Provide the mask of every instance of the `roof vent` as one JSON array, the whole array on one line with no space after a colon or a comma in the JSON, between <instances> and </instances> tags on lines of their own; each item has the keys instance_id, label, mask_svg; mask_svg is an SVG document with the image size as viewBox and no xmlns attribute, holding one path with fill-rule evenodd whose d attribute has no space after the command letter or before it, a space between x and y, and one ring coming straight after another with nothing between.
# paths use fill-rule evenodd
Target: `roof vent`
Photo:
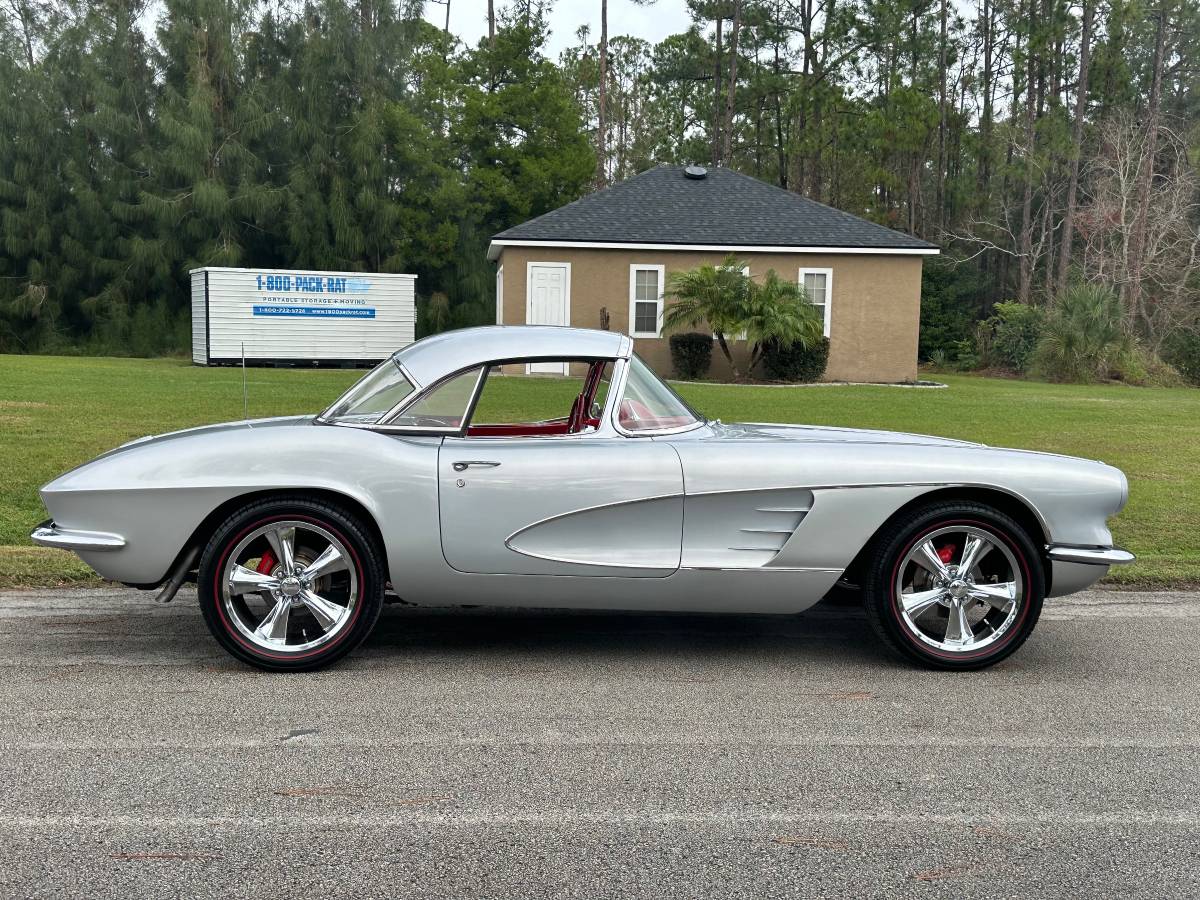
<instances>
[{"instance_id":1,"label":"roof vent","mask_svg":"<svg viewBox=\"0 0 1200 900\"><path fill-rule=\"evenodd\" d=\"M708 172L706 168L698 165L689 165L684 170L685 177L694 180L700 180L706 178Z\"/></svg>"}]
</instances>

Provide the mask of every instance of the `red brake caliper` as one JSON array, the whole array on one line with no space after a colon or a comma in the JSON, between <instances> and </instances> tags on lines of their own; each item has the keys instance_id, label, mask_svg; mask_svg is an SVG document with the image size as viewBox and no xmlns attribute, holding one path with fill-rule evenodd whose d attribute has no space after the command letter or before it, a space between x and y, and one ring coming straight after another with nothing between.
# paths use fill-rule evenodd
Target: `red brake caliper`
<instances>
[{"instance_id":1,"label":"red brake caliper","mask_svg":"<svg viewBox=\"0 0 1200 900\"><path fill-rule=\"evenodd\" d=\"M271 550L267 550L261 559L259 564L256 568L256 571L263 574L270 574L275 566L276 561Z\"/></svg>"},{"instance_id":2,"label":"red brake caliper","mask_svg":"<svg viewBox=\"0 0 1200 900\"><path fill-rule=\"evenodd\" d=\"M943 564L950 564L954 556L954 546L948 544L937 550L937 553L939 558Z\"/></svg>"}]
</instances>

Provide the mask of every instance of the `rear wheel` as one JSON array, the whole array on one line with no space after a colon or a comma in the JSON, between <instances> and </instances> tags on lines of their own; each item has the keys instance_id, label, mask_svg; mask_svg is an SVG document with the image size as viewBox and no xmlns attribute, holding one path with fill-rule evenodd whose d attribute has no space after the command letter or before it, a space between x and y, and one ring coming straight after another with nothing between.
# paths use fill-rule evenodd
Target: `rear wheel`
<instances>
[{"instance_id":1,"label":"rear wheel","mask_svg":"<svg viewBox=\"0 0 1200 900\"><path fill-rule=\"evenodd\" d=\"M229 518L214 534L201 558L198 580L201 611L212 634L233 656L260 668L276 671L304 671L326 666L353 650L373 629L382 608L385 579L380 551L369 530L353 514L334 505L298 498L282 498L252 503Z\"/></svg>"},{"instance_id":2,"label":"rear wheel","mask_svg":"<svg viewBox=\"0 0 1200 900\"><path fill-rule=\"evenodd\" d=\"M952 502L934 504L915 510L891 523L876 543L869 565L863 596L870 621L883 642L903 657L932 667L948 669L978 669L994 664L1014 652L1028 638L1040 614L1045 591L1044 571L1037 549L1023 528L1003 512L982 504Z\"/></svg>"}]
</instances>

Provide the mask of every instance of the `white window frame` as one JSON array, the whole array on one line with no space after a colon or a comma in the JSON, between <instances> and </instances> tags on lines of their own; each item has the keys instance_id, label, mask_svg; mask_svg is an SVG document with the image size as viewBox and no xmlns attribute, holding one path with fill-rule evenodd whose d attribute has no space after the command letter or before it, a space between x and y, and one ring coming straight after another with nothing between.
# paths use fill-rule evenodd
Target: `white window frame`
<instances>
[{"instance_id":1,"label":"white window frame","mask_svg":"<svg viewBox=\"0 0 1200 900\"><path fill-rule=\"evenodd\" d=\"M499 325L503 325L503 282L504 266L500 265L497 270L496 277L496 315L495 324Z\"/></svg>"},{"instance_id":2,"label":"white window frame","mask_svg":"<svg viewBox=\"0 0 1200 900\"><path fill-rule=\"evenodd\" d=\"M825 275L825 301L823 305L824 322L823 327L823 333L826 338L830 338L831 328L831 318L833 283L833 269L826 267L800 267L798 274L798 283L801 289L805 289L805 275L810 274Z\"/></svg>"},{"instance_id":3,"label":"white window frame","mask_svg":"<svg viewBox=\"0 0 1200 900\"><path fill-rule=\"evenodd\" d=\"M633 338L640 338L657 339L662 337L662 331L665 291L665 266L660 264L629 264L629 328L628 333ZM655 332L639 332L635 330L636 322L636 276L639 271L656 271L658 278L657 315L656 322L657 327Z\"/></svg>"}]
</instances>

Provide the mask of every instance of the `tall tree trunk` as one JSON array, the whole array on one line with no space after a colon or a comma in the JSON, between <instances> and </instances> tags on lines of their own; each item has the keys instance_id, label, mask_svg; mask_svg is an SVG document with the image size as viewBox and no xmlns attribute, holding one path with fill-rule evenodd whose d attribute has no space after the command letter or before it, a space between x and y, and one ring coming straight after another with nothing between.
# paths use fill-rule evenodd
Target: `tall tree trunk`
<instances>
[{"instance_id":1,"label":"tall tree trunk","mask_svg":"<svg viewBox=\"0 0 1200 900\"><path fill-rule=\"evenodd\" d=\"M742 0L734 0L732 27L730 39L730 56L729 79L723 127L723 137L721 161L727 165L731 157L732 139L732 123L736 97L738 58L738 40L740 31Z\"/></svg>"},{"instance_id":2,"label":"tall tree trunk","mask_svg":"<svg viewBox=\"0 0 1200 900\"><path fill-rule=\"evenodd\" d=\"M936 213L939 232L943 231L945 226L945 197L947 118L947 43L948 21L948 0L941 0L940 7L939 82L939 115L936 196Z\"/></svg>"},{"instance_id":3,"label":"tall tree trunk","mask_svg":"<svg viewBox=\"0 0 1200 900\"><path fill-rule=\"evenodd\" d=\"M773 67L775 95L774 100L774 109L779 186L786 190L788 186L788 163L784 137L782 106L779 84L780 58L780 42L776 38L774 46L774 60Z\"/></svg>"},{"instance_id":4,"label":"tall tree trunk","mask_svg":"<svg viewBox=\"0 0 1200 900\"><path fill-rule=\"evenodd\" d=\"M721 144L721 78L723 59L722 37L723 19L720 11L718 10L715 25L715 45L713 79L714 77L711 123L712 132L710 136L710 161L713 166L719 165Z\"/></svg>"},{"instance_id":5,"label":"tall tree trunk","mask_svg":"<svg viewBox=\"0 0 1200 900\"><path fill-rule=\"evenodd\" d=\"M809 134L808 123L808 107L810 98L811 82L810 77L815 56L812 40L813 6L814 0L802 0L800 7L801 31L804 47L802 57L802 75L800 83L800 102L793 134L800 145L795 155L795 172L791 182L797 193L803 194L806 188L806 182L809 170L808 160L809 154L804 145Z\"/></svg>"},{"instance_id":6,"label":"tall tree trunk","mask_svg":"<svg viewBox=\"0 0 1200 900\"><path fill-rule=\"evenodd\" d=\"M487 8L488 20L488 29L489 43L494 49L496 28L496 21L494 4L494 0L488 0Z\"/></svg>"},{"instance_id":7,"label":"tall tree trunk","mask_svg":"<svg viewBox=\"0 0 1200 900\"><path fill-rule=\"evenodd\" d=\"M607 102L608 44L607 13L608 0L601 0L601 33L599 49L598 125L596 155L598 159L594 182L597 189L604 187L607 180Z\"/></svg>"},{"instance_id":8,"label":"tall tree trunk","mask_svg":"<svg viewBox=\"0 0 1200 900\"><path fill-rule=\"evenodd\" d=\"M812 148L811 160L808 169L808 196L821 203L825 198L824 148L826 143L823 133L825 91L824 66L829 57L829 42L832 29L829 24L834 19L836 12L836 0L826 0L824 15L825 26L822 31L818 50L813 50L811 68L813 108L810 129L815 138ZM811 17L810 20L809 46L811 46ZM832 127L836 129L836 121Z\"/></svg>"},{"instance_id":9,"label":"tall tree trunk","mask_svg":"<svg viewBox=\"0 0 1200 900\"><path fill-rule=\"evenodd\" d=\"M1082 25L1078 80L1072 136L1072 153L1058 264L1056 291L1059 295L1065 291L1069 274L1072 252L1084 124L1087 103L1090 55L1090 46L1095 0L1083 0Z\"/></svg>"},{"instance_id":10,"label":"tall tree trunk","mask_svg":"<svg viewBox=\"0 0 1200 900\"><path fill-rule=\"evenodd\" d=\"M13 10L21 26L23 47L28 71L32 72L35 65L35 56L33 48L33 32L35 24L35 14L30 10L28 2L10 2L10 6Z\"/></svg>"},{"instance_id":11,"label":"tall tree trunk","mask_svg":"<svg viewBox=\"0 0 1200 900\"><path fill-rule=\"evenodd\" d=\"M1129 310L1140 319L1153 340L1153 325L1145 304L1142 276L1151 193L1157 150L1160 114L1161 92L1167 23L1167 12L1165 2L1158 10L1151 88L1145 130L1145 143L1139 168L1134 221L1130 242L1127 269L1129 276Z\"/></svg>"},{"instance_id":12,"label":"tall tree trunk","mask_svg":"<svg viewBox=\"0 0 1200 900\"><path fill-rule=\"evenodd\" d=\"M1034 160L1036 136L1036 105L1037 55L1033 39L1037 24L1037 0L1028 0L1028 25L1024 137L1025 143L1025 160L1023 182L1022 212L1018 250L1019 264L1018 302L1029 303L1031 298L1033 269L1032 248L1033 221L1032 208L1033 183L1035 172Z\"/></svg>"},{"instance_id":13,"label":"tall tree trunk","mask_svg":"<svg viewBox=\"0 0 1200 900\"><path fill-rule=\"evenodd\" d=\"M990 0L983 0L981 18L983 30L983 70L981 74L982 102L982 110L980 120L980 145L977 178L977 194L976 207L977 211L985 206L990 195L993 105L993 54L994 42L993 11Z\"/></svg>"}]
</instances>

